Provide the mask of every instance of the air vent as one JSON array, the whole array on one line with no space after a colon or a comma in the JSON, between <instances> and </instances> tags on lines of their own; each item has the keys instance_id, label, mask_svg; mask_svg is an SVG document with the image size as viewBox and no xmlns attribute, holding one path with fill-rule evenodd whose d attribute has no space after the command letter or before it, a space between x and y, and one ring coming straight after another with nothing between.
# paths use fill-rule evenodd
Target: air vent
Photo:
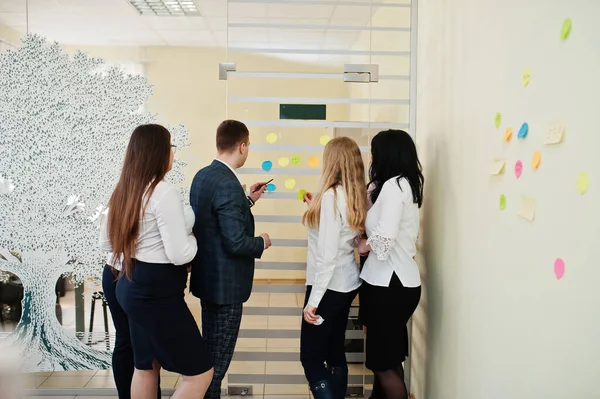
<instances>
[{"instance_id":1,"label":"air vent","mask_svg":"<svg viewBox=\"0 0 600 399\"><path fill-rule=\"evenodd\" d=\"M126 0L140 15L147 16L200 16L197 6L193 0Z\"/></svg>"}]
</instances>

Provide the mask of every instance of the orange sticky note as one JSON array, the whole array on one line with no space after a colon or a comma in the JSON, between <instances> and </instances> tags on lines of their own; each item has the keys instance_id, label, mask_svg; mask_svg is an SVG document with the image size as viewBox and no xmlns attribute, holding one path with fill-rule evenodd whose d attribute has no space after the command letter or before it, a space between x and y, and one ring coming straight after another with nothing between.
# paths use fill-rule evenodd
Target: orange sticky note
<instances>
[{"instance_id":1,"label":"orange sticky note","mask_svg":"<svg viewBox=\"0 0 600 399\"><path fill-rule=\"evenodd\" d=\"M537 169L539 167L541 160L541 153L540 151L536 151L533 155L531 163L531 165L533 169Z\"/></svg>"},{"instance_id":2,"label":"orange sticky note","mask_svg":"<svg viewBox=\"0 0 600 399\"><path fill-rule=\"evenodd\" d=\"M319 164L319 158L315 156L312 156L308 161L309 166L312 167L317 167Z\"/></svg>"},{"instance_id":3,"label":"orange sticky note","mask_svg":"<svg viewBox=\"0 0 600 399\"><path fill-rule=\"evenodd\" d=\"M511 140L513 132L513 129L510 127L506 129L503 138L503 140L507 142Z\"/></svg>"}]
</instances>

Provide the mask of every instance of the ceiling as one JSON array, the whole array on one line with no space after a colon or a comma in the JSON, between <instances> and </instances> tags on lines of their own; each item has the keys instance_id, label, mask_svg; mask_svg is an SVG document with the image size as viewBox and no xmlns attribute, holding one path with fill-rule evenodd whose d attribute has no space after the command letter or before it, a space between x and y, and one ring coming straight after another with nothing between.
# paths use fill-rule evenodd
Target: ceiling
<instances>
[{"instance_id":1,"label":"ceiling","mask_svg":"<svg viewBox=\"0 0 600 399\"><path fill-rule=\"evenodd\" d=\"M372 7L351 5L350 3L360 1L363 5L370 0L345 0L339 5L340 0L329 0L320 5L318 1L294 5L294 0L258 0L254 3L247 0L195 0L201 17L174 17L140 16L126 0L28 0L29 30L65 44L113 46L222 46L256 48L289 48L313 50L347 49L357 41L360 30L347 30L331 29L332 26L351 26L364 27L369 24L370 17L376 10ZM0 0L0 23L22 33L26 31L26 0ZM310 25L312 29L289 29L290 25ZM281 25L289 26L283 30Z\"/></svg>"}]
</instances>

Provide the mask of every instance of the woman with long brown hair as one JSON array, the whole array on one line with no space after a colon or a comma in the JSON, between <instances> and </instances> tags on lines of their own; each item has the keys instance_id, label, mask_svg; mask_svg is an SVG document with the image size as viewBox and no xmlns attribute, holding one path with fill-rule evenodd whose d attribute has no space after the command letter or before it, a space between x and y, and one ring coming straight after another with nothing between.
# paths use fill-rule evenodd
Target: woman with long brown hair
<instances>
[{"instance_id":1,"label":"woman with long brown hair","mask_svg":"<svg viewBox=\"0 0 600 399\"><path fill-rule=\"evenodd\" d=\"M199 399L203 397L212 378L212 362L205 343L194 319L184 300L184 292L187 281L187 265L197 253L197 242L190 232L193 221L187 221L180 196L175 188L163 179L173 163L173 148L169 131L160 125L141 125L134 130L128 145L120 178L109 202L109 210L101 229L101 248L112 254L112 264L121 270L116 289L116 299L127 315L135 368L131 388L131 398L136 399L156 398L160 367L181 374L184 380L172 397L179 399Z\"/></svg>"},{"instance_id":2,"label":"woman with long brown hair","mask_svg":"<svg viewBox=\"0 0 600 399\"><path fill-rule=\"evenodd\" d=\"M346 394L348 378L348 368L345 355L345 334L350 307L361 284L354 252L355 237L363 230L366 216L366 192L364 166L359 147L351 138L340 137L332 140L326 145L323 155L323 167L319 191L314 197L307 195L304 200L310 205L303 217L303 222L309 229L304 319L302 323L300 357L311 391L316 399L343 399Z\"/></svg>"}]
</instances>

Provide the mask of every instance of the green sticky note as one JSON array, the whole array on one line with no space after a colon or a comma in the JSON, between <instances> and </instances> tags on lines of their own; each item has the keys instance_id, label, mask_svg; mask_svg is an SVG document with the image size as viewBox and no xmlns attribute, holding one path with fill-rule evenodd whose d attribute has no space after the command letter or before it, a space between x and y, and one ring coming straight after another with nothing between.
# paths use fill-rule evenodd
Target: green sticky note
<instances>
[{"instance_id":1,"label":"green sticky note","mask_svg":"<svg viewBox=\"0 0 600 399\"><path fill-rule=\"evenodd\" d=\"M501 126L502 118L501 114L502 113L498 112L495 117L495 127L498 128Z\"/></svg>"},{"instance_id":2,"label":"green sticky note","mask_svg":"<svg viewBox=\"0 0 600 399\"><path fill-rule=\"evenodd\" d=\"M581 172L578 174L577 181L577 188L581 195L585 194L588 189L589 185L589 176L587 172Z\"/></svg>"},{"instance_id":3,"label":"green sticky note","mask_svg":"<svg viewBox=\"0 0 600 399\"><path fill-rule=\"evenodd\" d=\"M303 189L299 190L297 194L297 198L300 200L303 200L305 195L307 194L307 190Z\"/></svg>"},{"instance_id":4,"label":"green sticky note","mask_svg":"<svg viewBox=\"0 0 600 399\"><path fill-rule=\"evenodd\" d=\"M571 31L572 25L572 20L568 17L563 23L561 30L560 35L561 40L567 40L569 36Z\"/></svg>"},{"instance_id":5,"label":"green sticky note","mask_svg":"<svg viewBox=\"0 0 600 399\"><path fill-rule=\"evenodd\" d=\"M506 206L506 197L503 193L500 197L499 203L500 211L505 210Z\"/></svg>"},{"instance_id":6,"label":"green sticky note","mask_svg":"<svg viewBox=\"0 0 600 399\"><path fill-rule=\"evenodd\" d=\"M294 165L299 165L301 161L301 158L298 156L293 156L291 159L291 163Z\"/></svg>"}]
</instances>

